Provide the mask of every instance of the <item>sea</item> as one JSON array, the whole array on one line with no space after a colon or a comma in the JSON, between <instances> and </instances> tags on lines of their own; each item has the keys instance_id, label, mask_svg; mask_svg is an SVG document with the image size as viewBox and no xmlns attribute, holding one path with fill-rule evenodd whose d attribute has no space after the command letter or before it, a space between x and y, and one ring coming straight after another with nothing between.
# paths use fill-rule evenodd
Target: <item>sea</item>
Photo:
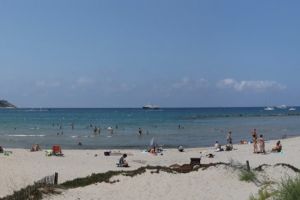
<instances>
[{"instance_id":1,"label":"sea","mask_svg":"<svg viewBox=\"0 0 300 200\"><path fill-rule=\"evenodd\" d=\"M144 110L140 108L46 108L0 109L0 146L7 148L29 148L34 144L39 144L44 148L49 148L53 145L60 145L65 149L119 149L128 148L145 149L153 142L166 148L175 148L181 145L186 148L193 147L204 147L211 146L217 141L222 144L226 144L226 135L231 130L234 143L238 143L242 140L250 141L253 128L257 129L257 134L262 134L266 140L279 139L285 137L289 137L300 136L300 107L296 107L295 112L288 109L276 109L271 111L267 111L262 107L242 107L240 108L163 108L156 110Z\"/></svg>"}]
</instances>

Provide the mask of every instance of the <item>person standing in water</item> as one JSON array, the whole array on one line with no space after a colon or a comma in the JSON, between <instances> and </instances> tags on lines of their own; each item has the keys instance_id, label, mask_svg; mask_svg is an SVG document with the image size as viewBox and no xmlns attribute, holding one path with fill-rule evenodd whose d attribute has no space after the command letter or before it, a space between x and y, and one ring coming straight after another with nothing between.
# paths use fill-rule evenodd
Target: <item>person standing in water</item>
<instances>
[{"instance_id":1,"label":"person standing in water","mask_svg":"<svg viewBox=\"0 0 300 200\"><path fill-rule=\"evenodd\" d=\"M139 128L138 132L141 137L142 134L142 130L143 129Z\"/></svg>"},{"instance_id":2,"label":"person standing in water","mask_svg":"<svg viewBox=\"0 0 300 200\"><path fill-rule=\"evenodd\" d=\"M95 126L93 131L95 136L96 135L97 135L98 128Z\"/></svg>"},{"instance_id":3,"label":"person standing in water","mask_svg":"<svg viewBox=\"0 0 300 200\"><path fill-rule=\"evenodd\" d=\"M229 131L227 137L227 144L232 145L232 133L233 132Z\"/></svg>"}]
</instances>

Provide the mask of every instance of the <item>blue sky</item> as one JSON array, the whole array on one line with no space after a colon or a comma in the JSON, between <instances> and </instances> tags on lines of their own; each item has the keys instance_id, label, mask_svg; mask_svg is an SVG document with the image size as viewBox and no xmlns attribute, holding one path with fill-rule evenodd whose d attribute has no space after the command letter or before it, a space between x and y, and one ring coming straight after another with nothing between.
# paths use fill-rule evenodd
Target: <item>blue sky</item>
<instances>
[{"instance_id":1,"label":"blue sky","mask_svg":"<svg viewBox=\"0 0 300 200\"><path fill-rule=\"evenodd\" d=\"M73 0L31 1L14 1L2 0L0 5L0 96L22 107L139 107L147 103L159 104L161 106L199 107L216 106L257 106L286 104L299 106L300 92L299 74L300 70L300 14L298 10L300 3L296 1L216 1L178 1L174 0L132 1L97 0L81 1Z\"/></svg>"}]
</instances>

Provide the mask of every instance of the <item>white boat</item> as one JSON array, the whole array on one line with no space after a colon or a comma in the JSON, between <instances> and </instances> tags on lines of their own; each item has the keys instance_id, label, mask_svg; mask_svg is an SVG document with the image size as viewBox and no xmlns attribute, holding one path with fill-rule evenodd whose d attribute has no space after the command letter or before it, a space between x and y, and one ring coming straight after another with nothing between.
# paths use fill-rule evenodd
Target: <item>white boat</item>
<instances>
[{"instance_id":1,"label":"white boat","mask_svg":"<svg viewBox=\"0 0 300 200\"><path fill-rule=\"evenodd\" d=\"M295 111L297 109L292 107L288 109L290 110L288 111Z\"/></svg>"},{"instance_id":2,"label":"white boat","mask_svg":"<svg viewBox=\"0 0 300 200\"><path fill-rule=\"evenodd\" d=\"M264 110L267 111L273 111L274 109L274 107L265 107Z\"/></svg>"},{"instance_id":3,"label":"white boat","mask_svg":"<svg viewBox=\"0 0 300 200\"><path fill-rule=\"evenodd\" d=\"M279 105L281 106L276 106L276 108L281 109L287 109L287 106L285 105Z\"/></svg>"},{"instance_id":4,"label":"white boat","mask_svg":"<svg viewBox=\"0 0 300 200\"><path fill-rule=\"evenodd\" d=\"M152 109L150 110L155 109L159 109L159 106L150 104L146 104L148 105L144 105L143 108L144 109Z\"/></svg>"}]
</instances>

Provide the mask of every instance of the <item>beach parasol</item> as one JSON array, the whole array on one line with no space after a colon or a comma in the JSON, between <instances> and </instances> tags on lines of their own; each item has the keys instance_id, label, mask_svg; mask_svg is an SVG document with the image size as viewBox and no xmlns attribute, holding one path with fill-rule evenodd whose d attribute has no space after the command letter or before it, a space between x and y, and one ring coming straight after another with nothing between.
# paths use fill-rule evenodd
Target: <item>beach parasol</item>
<instances>
[{"instance_id":1,"label":"beach parasol","mask_svg":"<svg viewBox=\"0 0 300 200\"><path fill-rule=\"evenodd\" d=\"M150 140L150 147L156 147L157 145L157 143L154 137Z\"/></svg>"}]
</instances>

